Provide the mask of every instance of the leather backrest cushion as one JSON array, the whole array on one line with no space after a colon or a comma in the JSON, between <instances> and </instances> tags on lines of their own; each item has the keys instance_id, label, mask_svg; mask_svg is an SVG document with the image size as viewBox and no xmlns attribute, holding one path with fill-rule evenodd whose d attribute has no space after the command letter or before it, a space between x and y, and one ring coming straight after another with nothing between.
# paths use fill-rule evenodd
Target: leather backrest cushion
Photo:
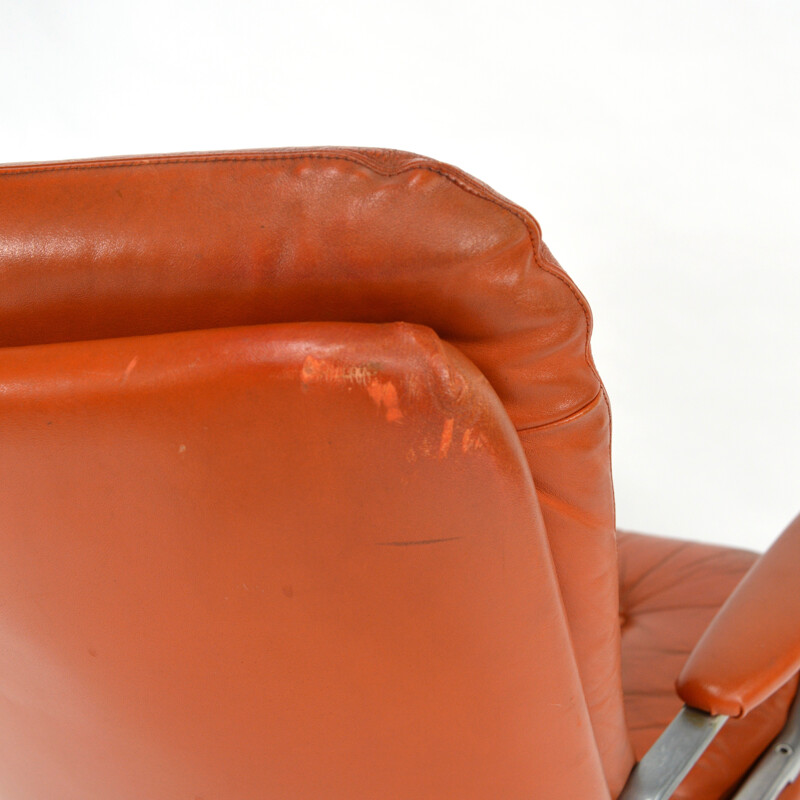
<instances>
[{"instance_id":1,"label":"leather backrest cushion","mask_svg":"<svg viewBox=\"0 0 800 800\"><path fill-rule=\"evenodd\" d=\"M473 364L428 329L404 324L296 323L198 331L0 350L0 508L0 587L3 599L0 657L3 721L0 727L0 797L23 800L170 800L199 797L370 800L377 798L607 798L536 495L518 438L497 396Z\"/></svg>"},{"instance_id":2,"label":"leather backrest cushion","mask_svg":"<svg viewBox=\"0 0 800 800\"><path fill-rule=\"evenodd\" d=\"M632 759L624 728L619 675L616 562L606 399L588 349L591 319L587 304L544 245L534 218L465 173L430 159L396 151L325 149L204 154L0 167L0 347L254 324L300 321L405 322L425 324L463 351L490 380L519 432L540 497L590 709L612 787L623 781Z\"/></svg>"}]
</instances>

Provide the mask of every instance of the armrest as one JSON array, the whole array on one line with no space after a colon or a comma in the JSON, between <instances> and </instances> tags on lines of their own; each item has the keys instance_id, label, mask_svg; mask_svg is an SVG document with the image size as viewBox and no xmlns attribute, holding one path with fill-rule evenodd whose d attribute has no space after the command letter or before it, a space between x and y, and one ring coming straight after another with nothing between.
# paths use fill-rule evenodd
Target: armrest
<instances>
[{"instance_id":1,"label":"armrest","mask_svg":"<svg viewBox=\"0 0 800 800\"><path fill-rule=\"evenodd\" d=\"M687 661L677 682L678 693L687 705L666 729L633 770L619 800L667 800L728 718L742 716L776 691L800 669L800 518L799 514L767 552L753 566L717 614ZM786 726L735 798L742 800L775 800L784 787L800 774L797 745L800 734L800 700L796 700Z\"/></svg>"},{"instance_id":2,"label":"armrest","mask_svg":"<svg viewBox=\"0 0 800 800\"><path fill-rule=\"evenodd\" d=\"M800 515L797 516L770 548L753 566L717 614L685 664L676 685L678 693L687 705L714 715L743 716L777 690L800 669Z\"/></svg>"}]
</instances>

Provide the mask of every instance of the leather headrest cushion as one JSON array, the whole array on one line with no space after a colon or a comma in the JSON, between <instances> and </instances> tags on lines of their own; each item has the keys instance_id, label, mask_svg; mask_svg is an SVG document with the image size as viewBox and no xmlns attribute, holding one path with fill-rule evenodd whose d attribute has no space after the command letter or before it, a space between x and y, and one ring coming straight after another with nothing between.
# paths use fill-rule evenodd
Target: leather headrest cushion
<instances>
[{"instance_id":1,"label":"leather headrest cushion","mask_svg":"<svg viewBox=\"0 0 800 800\"><path fill-rule=\"evenodd\" d=\"M0 167L0 347L263 323L318 320L378 322L403 321L428 325L465 351L489 377L519 427L551 422L594 398L600 385L587 360L588 307L541 243L537 224L524 212L459 170L421 157L398 152L327 149L203 154Z\"/></svg>"}]
</instances>

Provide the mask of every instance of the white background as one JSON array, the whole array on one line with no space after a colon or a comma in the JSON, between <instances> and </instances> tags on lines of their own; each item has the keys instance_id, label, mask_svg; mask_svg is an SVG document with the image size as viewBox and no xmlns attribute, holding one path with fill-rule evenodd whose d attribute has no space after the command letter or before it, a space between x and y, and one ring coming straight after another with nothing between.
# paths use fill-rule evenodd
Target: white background
<instances>
[{"instance_id":1,"label":"white background","mask_svg":"<svg viewBox=\"0 0 800 800\"><path fill-rule=\"evenodd\" d=\"M800 2L647 2L468 2L365 2L115 2L0 0L0 162L154 152L328 144L396 147L428 154L468 170L535 213L555 254L583 290L595 311L595 356L610 393L614 415L614 462L619 526L763 549L800 507L800 169Z\"/></svg>"}]
</instances>

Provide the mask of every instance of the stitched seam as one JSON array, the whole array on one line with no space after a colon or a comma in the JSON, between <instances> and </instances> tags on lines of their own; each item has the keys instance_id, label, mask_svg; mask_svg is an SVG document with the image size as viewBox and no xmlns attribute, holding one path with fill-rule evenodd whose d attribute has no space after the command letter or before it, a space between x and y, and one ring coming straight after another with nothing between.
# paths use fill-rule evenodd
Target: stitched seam
<instances>
[{"instance_id":1,"label":"stitched seam","mask_svg":"<svg viewBox=\"0 0 800 800\"><path fill-rule=\"evenodd\" d=\"M29 167L6 169L0 169L0 176L30 174L44 172L93 170L150 166L154 167L177 164L227 162L270 161L312 159L341 160L357 163L387 177L406 171L406 167L396 171L384 171L367 159L361 159L349 154L334 154L307 152L290 153L290 152L270 154L221 154L205 156L190 156L180 157L158 156L116 161L86 163L65 163L43 166L33 165Z\"/></svg>"},{"instance_id":2,"label":"stitched seam","mask_svg":"<svg viewBox=\"0 0 800 800\"><path fill-rule=\"evenodd\" d=\"M197 163L264 161L315 159L347 161L358 164L386 177L399 175L414 169L422 169L438 174L463 190L481 199L492 203L519 219L527 230L531 244L534 263L538 268L561 281L570 291L583 312L586 326L586 337L584 347L584 357L587 365L600 386L599 392L604 396L610 414L610 405L605 387L589 355L590 338L592 326L588 306L569 278L543 261L541 257L539 232L529 214L486 188L474 186L466 174L455 174L433 165L430 160L412 161L395 170L383 170L372 158L360 156L352 151L344 151L340 153L302 152L284 152L270 153L216 154L178 157L162 156L107 162L96 162L87 164L65 163L46 166L31 166L0 171L0 176L8 176L44 172L89 170ZM564 417L549 424L564 421L577 412L572 412ZM611 454L609 436L609 460Z\"/></svg>"},{"instance_id":3,"label":"stitched seam","mask_svg":"<svg viewBox=\"0 0 800 800\"><path fill-rule=\"evenodd\" d=\"M656 562L650 565L641 573L637 577L632 584L626 585L623 589L622 595L627 599L651 576L659 570L670 561L686 551L691 546L692 542L680 542L666 554L658 558ZM629 602L625 607L629 609L635 606Z\"/></svg>"},{"instance_id":4,"label":"stitched seam","mask_svg":"<svg viewBox=\"0 0 800 800\"><path fill-rule=\"evenodd\" d=\"M597 404L602 395L602 390L599 390L595 396L583 406L566 416L562 418L549 422L537 425L537 424L517 428L517 433L521 433L546 430L557 426L575 421L590 412Z\"/></svg>"}]
</instances>

